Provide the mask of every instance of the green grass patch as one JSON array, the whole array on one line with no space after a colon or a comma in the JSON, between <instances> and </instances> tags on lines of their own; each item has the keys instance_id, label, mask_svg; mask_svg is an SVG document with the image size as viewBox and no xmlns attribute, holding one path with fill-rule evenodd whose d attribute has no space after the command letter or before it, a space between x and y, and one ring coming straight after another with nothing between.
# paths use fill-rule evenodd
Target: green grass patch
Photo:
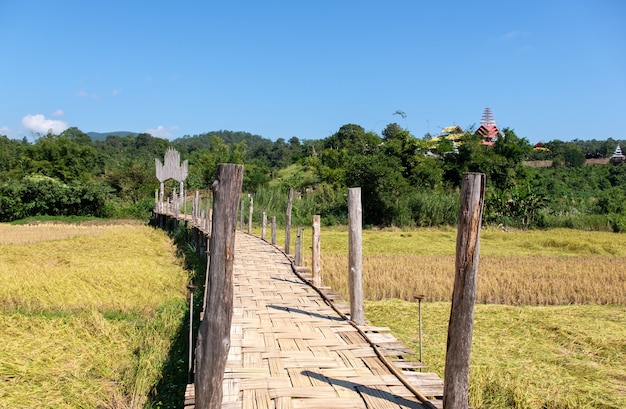
<instances>
[{"instance_id":1,"label":"green grass patch","mask_svg":"<svg viewBox=\"0 0 626 409\"><path fill-rule=\"evenodd\" d=\"M626 306L509 306L480 304L476 306L470 369L470 405L475 408L508 408L531 409L554 408L626 408ZM397 338L415 350L419 351L418 306L414 303L394 299L366 302L366 317L373 325L390 327ZM423 359L432 371L444 376L446 341L450 307L450 303L423 303Z\"/></svg>"},{"instance_id":2,"label":"green grass patch","mask_svg":"<svg viewBox=\"0 0 626 409\"><path fill-rule=\"evenodd\" d=\"M77 223L106 220L99 218L95 217L83 216L34 216L26 218L13 221L9 224L16 225L20 225L40 223Z\"/></svg>"},{"instance_id":3,"label":"green grass patch","mask_svg":"<svg viewBox=\"0 0 626 409\"><path fill-rule=\"evenodd\" d=\"M299 164L292 164L285 168L280 169L275 176L275 179L270 182L270 186L285 184L292 186L305 186L315 182L316 181L316 177L314 173L303 166Z\"/></svg>"}]
</instances>

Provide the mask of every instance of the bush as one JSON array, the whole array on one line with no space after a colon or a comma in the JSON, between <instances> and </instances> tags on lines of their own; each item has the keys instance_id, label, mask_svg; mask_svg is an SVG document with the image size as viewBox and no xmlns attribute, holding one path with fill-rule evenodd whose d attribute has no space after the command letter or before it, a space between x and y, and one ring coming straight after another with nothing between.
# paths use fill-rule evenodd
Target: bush
<instances>
[{"instance_id":1,"label":"bush","mask_svg":"<svg viewBox=\"0 0 626 409\"><path fill-rule=\"evenodd\" d=\"M105 204L110 190L106 185L100 183L76 182L66 184L49 177L38 175L34 175L18 180L12 180L0 186L0 221L5 222L35 216L84 216L107 217Z\"/></svg>"}]
</instances>

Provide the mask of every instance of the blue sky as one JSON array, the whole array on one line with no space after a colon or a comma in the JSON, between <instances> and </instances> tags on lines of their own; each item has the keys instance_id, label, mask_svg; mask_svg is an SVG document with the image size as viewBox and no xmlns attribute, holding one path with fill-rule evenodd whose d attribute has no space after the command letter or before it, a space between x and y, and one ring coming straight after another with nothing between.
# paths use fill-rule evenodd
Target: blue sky
<instances>
[{"instance_id":1,"label":"blue sky","mask_svg":"<svg viewBox=\"0 0 626 409\"><path fill-rule=\"evenodd\" d=\"M216 1L62 1L0 0L0 133L13 138L32 137L51 129L56 133L71 125L85 132L134 131L171 139L216 130L246 131L274 140L278 138L323 139L349 122L378 133L389 123L396 122L418 137L439 132L446 125L479 125L484 108L491 107L499 128L508 127L532 142L553 140L626 138L626 2L620 0L570 1L420 1L416 0Z\"/></svg>"}]
</instances>

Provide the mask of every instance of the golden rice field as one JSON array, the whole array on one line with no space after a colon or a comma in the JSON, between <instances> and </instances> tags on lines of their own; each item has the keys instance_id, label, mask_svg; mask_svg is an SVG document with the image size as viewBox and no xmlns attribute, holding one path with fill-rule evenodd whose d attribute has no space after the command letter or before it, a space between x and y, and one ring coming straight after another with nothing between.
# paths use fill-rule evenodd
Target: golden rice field
<instances>
[{"instance_id":1,"label":"golden rice field","mask_svg":"<svg viewBox=\"0 0 626 409\"><path fill-rule=\"evenodd\" d=\"M620 234L559 229L544 231L502 231L498 229L483 229L481 233L480 260L470 374L470 405L476 409L508 408L537 409L626 408L626 235ZM444 378L446 342L454 275L456 228L433 228L408 231L392 230L367 230L363 232L363 286L366 299L366 317L375 326L389 326L397 337L415 350L419 351L418 304L412 300L414 295L426 295L423 305L423 359L430 369ZM321 228L322 282L348 299L348 236L345 228ZM311 231L309 227L303 236L304 262L310 266ZM284 233L279 230L277 241L282 248Z\"/></svg>"},{"instance_id":2,"label":"golden rice field","mask_svg":"<svg viewBox=\"0 0 626 409\"><path fill-rule=\"evenodd\" d=\"M561 229L545 231L502 231L498 229L486 229L481 232L480 260L478 275L477 302L516 305L620 304L626 306L626 235L603 232L591 232ZM363 291L368 300L396 298L412 301L414 295L425 295L427 301L450 301L452 292L454 276L456 230L451 228L434 228L409 231L385 231L367 230L363 232ZM322 255L322 278L324 283L347 298L348 236L345 229L322 229L321 239ZM305 264L310 265L310 232L306 232L303 247Z\"/></svg>"},{"instance_id":3,"label":"golden rice field","mask_svg":"<svg viewBox=\"0 0 626 409\"><path fill-rule=\"evenodd\" d=\"M49 224L17 226L0 224L0 325L3 329L0 333L0 408L132 408L143 407L150 391L158 380L173 337L184 319L187 276L176 257L166 233L139 225L92 226Z\"/></svg>"}]
</instances>

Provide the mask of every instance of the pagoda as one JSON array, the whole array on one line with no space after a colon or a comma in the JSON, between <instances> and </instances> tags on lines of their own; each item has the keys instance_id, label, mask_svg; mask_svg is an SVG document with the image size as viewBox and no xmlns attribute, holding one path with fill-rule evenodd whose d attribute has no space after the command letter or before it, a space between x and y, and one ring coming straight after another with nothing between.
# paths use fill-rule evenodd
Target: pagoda
<instances>
[{"instance_id":1,"label":"pagoda","mask_svg":"<svg viewBox=\"0 0 626 409\"><path fill-rule=\"evenodd\" d=\"M500 134L500 132L496 125L491 108L487 107L484 111L482 118L480 127L476 130L475 134L482 136L482 143L485 145L492 146Z\"/></svg>"},{"instance_id":2,"label":"pagoda","mask_svg":"<svg viewBox=\"0 0 626 409\"><path fill-rule=\"evenodd\" d=\"M622 151L620 145L618 144L613 154L610 159L610 163L616 164L620 164L624 162L626 160L626 156L622 154Z\"/></svg>"}]
</instances>

